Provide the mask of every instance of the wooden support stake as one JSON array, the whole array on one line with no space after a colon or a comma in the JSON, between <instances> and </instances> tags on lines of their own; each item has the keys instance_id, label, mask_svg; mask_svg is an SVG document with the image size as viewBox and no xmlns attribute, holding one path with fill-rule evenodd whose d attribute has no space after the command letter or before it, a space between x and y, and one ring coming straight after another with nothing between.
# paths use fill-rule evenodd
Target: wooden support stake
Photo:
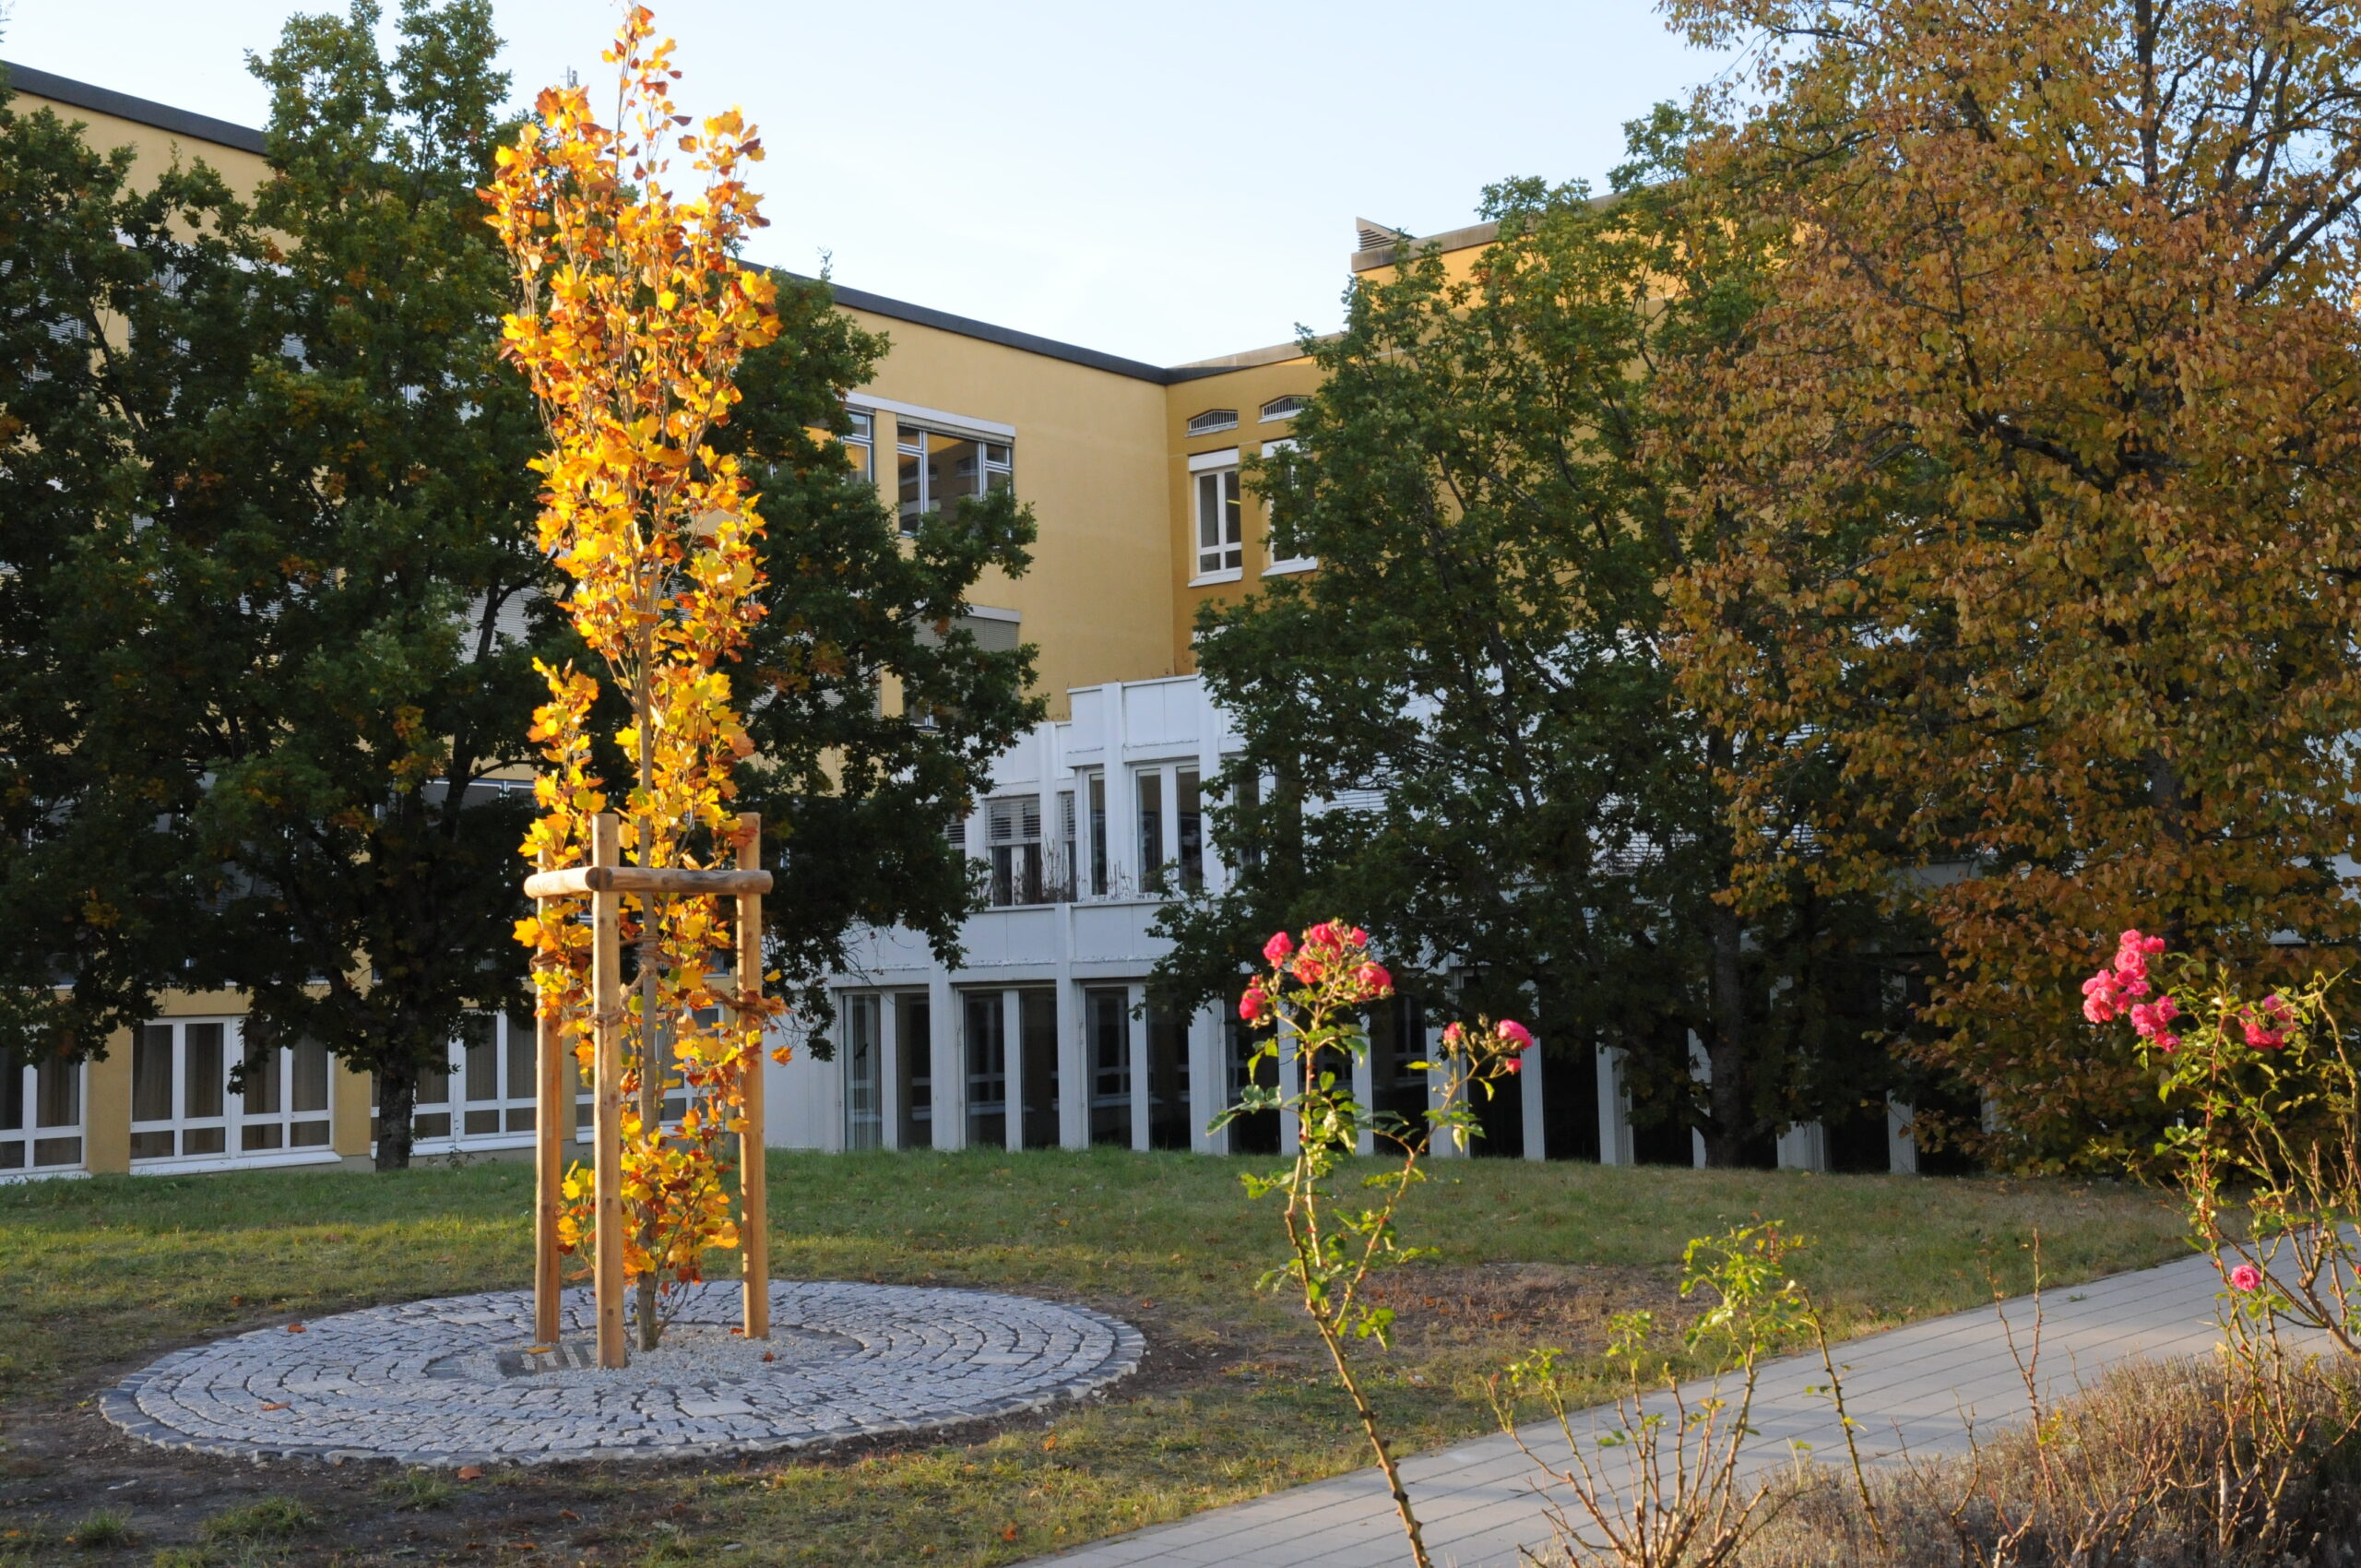
<instances>
[{"instance_id":1,"label":"wooden support stake","mask_svg":"<svg viewBox=\"0 0 2361 1568\"><path fill-rule=\"evenodd\" d=\"M743 1333L749 1338L766 1340L770 1337L765 1120L765 1064L768 1053L758 1046L742 1081L744 1127L740 1135L742 1205L741 1241L743 1263ZM759 994L763 986L761 892L751 888L737 895L736 981L741 994ZM761 863L760 814L747 813L739 814L738 867L741 872L757 872Z\"/></svg>"},{"instance_id":2,"label":"wooden support stake","mask_svg":"<svg viewBox=\"0 0 2361 1568\"><path fill-rule=\"evenodd\" d=\"M535 1113L536 1208L535 1212L534 1336L537 1344L554 1346L559 1340L562 1280L559 1239L563 1173L563 1142L571 1125L571 1109L565 1092L564 1037L562 1018L545 1012L538 985L535 990L537 1055Z\"/></svg>"},{"instance_id":3,"label":"wooden support stake","mask_svg":"<svg viewBox=\"0 0 2361 1568\"><path fill-rule=\"evenodd\" d=\"M606 891L592 894L593 947L592 985L596 1050L594 1128L594 1171L596 1202L595 1271L598 1363L603 1369L623 1369L628 1360L623 1315L624 1287L624 1220L622 1198L622 1039L625 1016L621 963L619 892ZM612 813L596 815L592 826L592 865L610 866L620 864L619 822Z\"/></svg>"}]
</instances>

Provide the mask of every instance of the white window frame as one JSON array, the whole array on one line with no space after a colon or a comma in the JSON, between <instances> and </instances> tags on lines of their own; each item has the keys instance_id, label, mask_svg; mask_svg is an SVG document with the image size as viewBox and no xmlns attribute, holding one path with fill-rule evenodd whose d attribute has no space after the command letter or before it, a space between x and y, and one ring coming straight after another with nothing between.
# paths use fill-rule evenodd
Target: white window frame
<instances>
[{"instance_id":1,"label":"white window frame","mask_svg":"<svg viewBox=\"0 0 2361 1568\"><path fill-rule=\"evenodd\" d=\"M963 472L955 469L954 478L981 479L978 487L958 492L954 499L981 498L999 489L1013 489L1013 436L965 433L897 420L896 448L896 498L897 527L903 538L916 535L918 518L941 508L933 493L931 437L974 445L975 453ZM907 458L916 458L917 493L914 502L902 496L901 464Z\"/></svg>"},{"instance_id":2,"label":"white window frame","mask_svg":"<svg viewBox=\"0 0 2361 1568\"><path fill-rule=\"evenodd\" d=\"M1240 422L1238 410L1208 409L1189 417L1184 426L1186 436L1194 437L1218 434L1238 428Z\"/></svg>"},{"instance_id":3,"label":"white window frame","mask_svg":"<svg viewBox=\"0 0 2361 1568\"><path fill-rule=\"evenodd\" d=\"M984 803L988 875L988 907L997 909L1038 907L1057 901L1049 896L1053 889L1038 792L1031 791L988 798ZM1042 895L1029 899L1020 895L1029 890ZM1031 849L1029 879L1025 849Z\"/></svg>"},{"instance_id":4,"label":"white window frame","mask_svg":"<svg viewBox=\"0 0 2361 1568\"><path fill-rule=\"evenodd\" d=\"M1275 413L1269 411L1274 405L1290 398L1308 402L1308 394L1284 394L1279 398L1267 400L1259 410L1258 422L1276 422L1294 419L1303 410L1299 407Z\"/></svg>"},{"instance_id":5,"label":"white window frame","mask_svg":"<svg viewBox=\"0 0 2361 1568\"><path fill-rule=\"evenodd\" d=\"M1319 564L1317 558L1309 556L1282 558L1277 555L1271 529L1271 507L1266 497L1263 503L1264 528L1263 547L1266 564L1260 574L1264 577L1294 574L1315 569ZM1266 459L1276 453L1293 449L1297 444L1292 438L1263 443L1260 455Z\"/></svg>"},{"instance_id":6,"label":"white window frame","mask_svg":"<svg viewBox=\"0 0 2361 1568\"><path fill-rule=\"evenodd\" d=\"M1234 447L1193 456L1188 460L1191 527L1195 570L1190 587L1238 581L1243 577L1243 493L1240 478L1240 449ZM1205 515L1209 493L1215 505L1225 513L1211 519ZM1216 536L1210 543L1206 540L1209 522Z\"/></svg>"},{"instance_id":7,"label":"white window frame","mask_svg":"<svg viewBox=\"0 0 2361 1568\"><path fill-rule=\"evenodd\" d=\"M1200 760L1195 755L1137 763L1132 768L1132 821L1129 828L1140 862L1134 868L1143 889L1168 866L1176 868L1179 879L1178 892L1183 895L1213 885L1216 873L1204 791L1204 781ZM1180 779L1184 773L1196 781L1198 791L1198 834L1196 874L1192 881L1187 874L1183 862ZM1157 779L1158 842L1154 857L1148 856L1145 837L1143 779Z\"/></svg>"},{"instance_id":8,"label":"white window frame","mask_svg":"<svg viewBox=\"0 0 2361 1568\"><path fill-rule=\"evenodd\" d=\"M845 993L838 1007L843 1112L842 1148L848 1151L875 1150L884 1147L884 1076L883 1016L891 993L872 991ZM859 1093L854 1066L865 1056L872 1073L865 1095Z\"/></svg>"},{"instance_id":9,"label":"white window frame","mask_svg":"<svg viewBox=\"0 0 2361 1568\"><path fill-rule=\"evenodd\" d=\"M875 417L873 411L864 409L848 409L852 428L841 440L860 477L873 482L875 476L874 448Z\"/></svg>"},{"instance_id":10,"label":"white window frame","mask_svg":"<svg viewBox=\"0 0 2361 1568\"><path fill-rule=\"evenodd\" d=\"M1112 842L1121 825L1115 819L1118 807L1108 770L1102 767L1077 769L1074 775L1077 818L1076 865L1074 870L1074 897L1077 901L1120 897L1121 869L1112 852Z\"/></svg>"},{"instance_id":11,"label":"white window frame","mask_svg":"<svg viewBox=\"0 0 2361 1568\"><path fill-rule=\"evenodd\" d=\"M1089 1038L1086 1064L1090 1082L1090 1109L1094 1111L1121 1108L1128 1113L1131 1107L1133 1058L1132 1033L1133 1021L1129 1015L1130 989L1126 983L1103 984L1092 982L1082 986L1084 1020ZM1121 1027L1119 1059L1111 1067L1101 1052L1106 1041L1099 1038L1097 1010L1101 1002L1111 996L1115 1001L1116 1018Z\"/></svg>"},{"instance_id":12,"label":"white window frame","mask_svg":"<svg viewBox=\"0 0 2361 1568\"><path fill-rule=\"evenodd\" d=\"M42 1064L12 1068L0 1065L0 1072L18 1072L20 1112L15 1126L0 1126L0 1182L80 1174L87 1170L89 1086L86 1063L59 1058ZM43 1073L64 1073L72 1076L75 1119L70 1123L43 1123L41 1092ZM44 1154L59 1154L54 1146L71 1141L71 1159L42 1158Z\"/></svg>"},{"instance_id":13,"label":"white window frame","mask_svg":"<svg viewBox=\"0 0 2361 1568\"><path fill-rule=\"evenodd\" d=\"M228 1087L229 1075L246 1054L242 1018L234 1016L191 1016L151 1019L140 1030L171 1029L171 1116L138 1120L136 1083L130 1130L135 1141L141 1135L172 1135L172 1155L132 1155L128 1167L133 1173L196 1171L335 1163L340 1159L333 1146L336 1062L326 1058L325 1106L295 1109L292 1049L277 1048L280 1108L276 1111L247 1113L247 1095ZM188 1114L188 1033L191 1028L215 1026L222 1029L220 1114L196 1117ZM190 1135L219 1132L221 1149L189 1151ZM248 1148L248 1132L277 1131L275 1146ZM134 1039L135 1072L144 1039Z\"/></svg>"},{"instance_id":14,"label":"white window frame","mask_svg":"<svg viewBox=\"0 0 2361 1568\"><path fill-rule=\"evenodd\" d=\"M412 1154L435 1155L474 1150L528 1147L535 1144L534 1121L538 1109L538 1027L528 1001L513 1012L470 1012L470 1019L492 1019L492 1095L471 1098L467 1062L468 1041L464 1034L455 1037L446 1047L447 1075L442 1079L442 1099L414 1102ZM418 1117L448 1114L447 1131L423 1136L416 1133ZM491 1130L469 1130L469 1117L492 1119ZM512 1057L512 1045L521 1045L524 1052L521 1074ZM379 1112L372 1106L373 1128Z\"/></svg>"}]
</instances>

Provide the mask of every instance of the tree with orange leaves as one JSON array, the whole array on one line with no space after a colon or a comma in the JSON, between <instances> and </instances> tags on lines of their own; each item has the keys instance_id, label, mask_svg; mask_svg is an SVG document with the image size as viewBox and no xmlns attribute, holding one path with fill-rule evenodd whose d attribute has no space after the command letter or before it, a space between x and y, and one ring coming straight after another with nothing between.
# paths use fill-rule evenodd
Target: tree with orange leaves
<instances>
[{"instance_id":1,"label":"tree with orange leaves","mask_svg":"<svg viewBox=\"0 0 2361 1568\"><path fill-rule=\"evenodd\" d=\"M1669 9L1701 43L1750 48L1760 92L1696 172L1786 239L1767 303L1741 345L1665 394L1704 415L1712 457L1686 503L1720 542L1679 584L1688 694L1720 722L1763 742L1729 777L1751 894L1774 898L1798 867L1823 888L1873 892L1926 915L1940 953L1918 1042L1928 1063L1964 1077L1999 1111L1999 1156L2040 1163L2145 1149L2161 1118L2152 1080L2126 1052L2096 1051L2077 1010L2088 955L2136 922L2256 985L2320 962L2294 945L2348 946L2361 936L2354 867L2361 833L2361 8L2348 0L2102 0L2063 6L2022 0L1676 0ZM1839 781L1805 832L1774 820L1793 778L1815 773Z\"/></svg>"},{"instance_id":2,"label":"tree with orange leaves","mask_svg":"<svg viewBox=\"0 0 2361 1568\"><path fill-rule=\"evenodd\" d=\"M771 279L732 260L743 235L763 221L741 168L763 156L759 140L735 109L691 127L672 104L672 42L655 40L649 10L633 6L606 56L621 78L613 126L599 124L580 87L544 89L486 194L521 287L520 306L505 319L505 353L528 379L548 427L540 541L570 581L567 611L630 716L612 738L635 770L621 814L623 853L637 866L692 869L726 865L734 849L733 768L753 749L735 705L730 671L761 613L756 500L734 457L716 450L712 439L741 397L734 379L742 356L769 343L779 330ZM704 1252L738 1244L720 1157L726 1135L737 1130L745 1075L759 1071L767 1004L759 975L720 973L735 937L712 897L647 897L629 906L625 934L638 948L638 970L625 1027L623 1190L627 1223L623 1272L635 1282L639 1344L655 1348L665 1292L699 1277ZM609 802L594 757L593 710L603 690L597 675L571 667L542 669L551 694L531 731L550 765L535 786L541 814L524 849L545 870L586 863L591 821ZM560 1017L587 1075L594 1048L588 991L589 936L574 900L547 899L517 932L535 951L540 1008ZM588 1229L587 1182L578 1171L567 1180L566 1245L578 1251ZM684 197L672 189L675 155L686 155L702 190Z\"/></svg>"}]
</instances>

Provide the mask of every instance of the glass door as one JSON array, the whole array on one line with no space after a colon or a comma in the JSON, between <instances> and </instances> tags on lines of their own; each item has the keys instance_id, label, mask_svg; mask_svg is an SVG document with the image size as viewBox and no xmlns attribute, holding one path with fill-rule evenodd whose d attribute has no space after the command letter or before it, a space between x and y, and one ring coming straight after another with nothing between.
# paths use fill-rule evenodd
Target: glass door
<instances>
[{"instance_id":1,"label":"glass door","mask_svg":"<svg viewBox=\"0 0 2361 1568\"><path fill-rule=\"evenodd\" d=\"M882 1146L882 1053L879 1026L879 997L872 993L849 995L845 998L842 1026L845 1146L847 1150L874 1150Z\"/></svg>"}]
</instances>

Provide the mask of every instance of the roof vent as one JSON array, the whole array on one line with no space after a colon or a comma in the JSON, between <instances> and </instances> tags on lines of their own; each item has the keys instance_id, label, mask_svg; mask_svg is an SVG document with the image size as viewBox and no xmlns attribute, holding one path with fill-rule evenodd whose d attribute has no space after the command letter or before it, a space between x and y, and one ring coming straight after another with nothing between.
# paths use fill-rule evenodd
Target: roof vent
<instances>
[{"instance_id":1,"label":"roof vent","mask_svg":"<svg viewBox=\"0 0 2361 1568\"><path fill-rule=\"evenodd\" d=\"M1409 238L1407 232L1364 219L1356 219L1356 224L1359 251L1369 251L1392 245Z\"/></svg>"}]
</instances>

